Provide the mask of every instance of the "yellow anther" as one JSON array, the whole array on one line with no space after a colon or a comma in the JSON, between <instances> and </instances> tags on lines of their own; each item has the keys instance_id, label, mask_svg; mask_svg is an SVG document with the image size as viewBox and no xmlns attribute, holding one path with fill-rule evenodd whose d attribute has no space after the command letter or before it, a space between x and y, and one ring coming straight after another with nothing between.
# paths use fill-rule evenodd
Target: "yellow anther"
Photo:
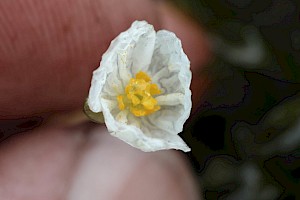
<instances>
[{"instance_id":1,"label":"yellow anther","mask_svg":"<svg viewBox=\"0 0 300 200\"><path fill-rule=\"evenodd\" d=\"M117 99L119 108L120 110L124 110L125 109L125 105L123 100L123 96L122 95L118 95Z\"/></svg>"},{"instance_id":2,"label":"yellow anther","mask_svg":"<svg viewBox=\"0 0 300 200\"><path fill-rule=\"evenodd\" d=\"M140 103L140 99L134 94L129 94L127 95L128 99L130 99L132 103L134 106L139 104Z\"/></svg>"},{"instance_id":3,"label":"yellow anther","mask_svg":"<svg viewBox=\"0 0 300 200\"><path fill-rule=\"evenodd\" d=\"M142 102L142 105L148 110L152 110L157 103L156 99L155 99L151 97L147 97L149 98L144 98Z\"/></svg>"},{"instance_id":4,"label":"yellow anther","mask_svg":"<svg viewBox=\"0 0 300 200\"><path fill-rule=\"evenodd\" d=\"M136 116L140 117L141 116L145 116L146 115L146 111L145 110L134 107L130 107L130 112Z\"/></svg>"},{"instance_id":5,"label":"yellow anther","mask_svg":"<svg viewBox=\"0 0 300 200\"><path fill-rule=\"evenodd\" d=\"M150 92L152 95L156 95L161 93L161 92L156 84L151 84L150 88Z\"/></svg>"},{"instance_id":6,"label":"yellow anther","mask_svg":"<svg viewBox=\"0 0 300 200\"><path fill-rule=\"evenodd\" d=\"M125 89L125 93L124 95L120 95L117 97L118 105L120 110L125 110L123 109L128 108L130 112L136 116L140 117L141 116L145 116L153 113L160 109L160 106L157 105L157 100L152 96L155 95L161 94L161 92L156 84L151 83L151 78L144 72L141 71L136 74L135 78L131 78L129 82L126 86Z\"/></svg>"},{"instance_id":7,"label":"yellow anther","mask_svg":"<svg viewBox=\"0 0 300 200\"><path fill-rule=\"evenodd\" d=\"M136 79L141 79L146 81L147 82L151 81L151 78L144 72L141 71L136 74Z\"/></svg>"}]
</instances>

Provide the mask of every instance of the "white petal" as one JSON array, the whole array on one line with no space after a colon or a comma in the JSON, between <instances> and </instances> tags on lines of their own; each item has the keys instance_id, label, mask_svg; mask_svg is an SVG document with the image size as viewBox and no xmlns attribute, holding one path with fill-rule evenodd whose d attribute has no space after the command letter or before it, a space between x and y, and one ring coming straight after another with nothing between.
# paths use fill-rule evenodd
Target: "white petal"
<instances>
[{"instance_id":1,"label":"white petal","mask_svg":"<svg viewBox=\"0 0 300 200\"><path fill-rule=\"evenodd\" d=\"M107 51L103 55L99 68L94 71L88 98L88 105L93 112L101 112L102 110L100 101L100 95L112 95L122 90L129 80L139 69L147 70L151 61L155 40L155 32L153 26L144 21L135 21L127 31L123 32L111 42L111 44ZM103 90L105 86L116 89L113 90L109 89Z\"/></svg>"},{"instance_id":2,"label":"white petal","mask_svg":"<svg viewBox=\"0 0 300 200\"><path fill-rule=\"evenodd\" d=\"M170 93L172 94L161 95L155 98L157 101L159 106L174 106L180 104L184 104L184 94L180 93Z\"/></svg>"},{"instance_id":3,"label":"white petal","mask_svg":"<svg viewBox=\"0 0 300 200\"><path fill-rule=\"evenodd\" d=\"M178 149L189 152L189 148L177 134L182 131L183 125L190 113L191 107L191 92L189 88L191 80L191 73L189 67L189 61L184 53L182 49L180 40L173 33L166 31L159 31L156 35L152 25L142 22L134 22L128 30L120 34L111 44L108 50L103 56L99 67L93 74L92 83L88 99L88 103L92 111L97 112L102 111L104 116L106 125L110 133L119 138L127 143L144 151L154 151L164 149ZM157 97L158 102L161 106L161 109L153 114L143 117L137 117L125 110L120 112L116 98L124 89L130 78L134 76L140 70L144 71L150 75L154 83L158 84L164 94Z\"/></svg>"},{"instance_id":4,"label":"white petal","mask_svg":"<svg viewBox=\"0 0 300 200\"><path fill-rule=\"evenodd\" d=\"M146 117L142 120L141 119L142 123L141 127L142 127L144 132L149 132L146 130L159 129L167 133L171 134L175 134L175 135L182 131L181 129L182 129L183 124L178 124L178 113L182 113L184 112L183 108L184 109L182 105L181 106L177 106L175 110L174 106L162 107L160 111Z\"/></svg>"},{"instance_id":5,"label":"white petal","mask_svg":"<svg viewBox=\"0 0 300 200\"><path fill-rule=\"evenodd\" d=\"M142 132L139 130L135 130L135 127L126 126L126 128L121 130L122 131L113 132L112 135L122 140L132 146L138 148L143 151L148 152L149 152L168 149L174 149L181 150L185 152L191 151L190 150L190 149L186 144L180 137L181 136L170 134L156 134L154 137L154 134L150 136L146 135Z\"/></svg>"},{"instance_id":6,"label":"white petal","mask_svg":"<svg viewBox=\"0 0 300 200\"><path fill-rule=\"evenodd\" d=\"M154 49L156 33L155 32L153 26L149 26L146 22L136 22L138 21L134 22L132 26L135 27L135 26L140 27L148 27L141 30L137 28L137 35L140 35L139 38L138 42L137 42L132 55L133 60L132 67L132 71L134 75L140 71L147 71L151 61Z\"/></svg>"},{"instance_id":7,"label":"white petal","mask_svg":"<svg viewBox=\"0 0 300 200\"><path fill-rule=\"evenodd\" d=\"M90 89L89 91L88 104L89 108L94 112L101 112L102 109L100 99L101 92L105 83L107 74L108 73L104 70L98 70L93 72L93 76Z\"/></svg>"},{"instance_id":8,"label":"white petal","mask_svg":"<svg viewBox=\"0 0 300 200\"><path fill-rule=\"evenodd\" d=\"M120 111L116 116L116 120L122 123L125 123L125 125L128 121L127 117L128 115L128 110L122 110L124 111Z\"/></svg>"},{"instance_id":9,"label":"white petal","mask_svg":"<svg viewBox=\"0 0 300 200\"><path fill-rule=\"evenodd\" d=\"M150 69L153 76L153 82L159 85L162 89L164 93L156 98L162 106L169 105L166 108L162 107L162 109L147 118L152 123L149 125L158 127L166 131L176 134L182 131L184 122L186 121L190 114L192 104L191 103L191 93L190 88L191 78L190 63L185 53L183 52L180 40L176 36L175 34L168 31L163 30L157 32L156 42ZM174 97L178 97L173 99L170 97ZM143 125L147 127L147 124Z\"/></svg>"},{"instance_id":10,"label":"white petal","mask_svg":"<svg viewBox=\"0 0 300 200\"><path fill-rule=\"evenodd\" d=\"M139 128L138 126L128 124L126 117L126 112L122 113L121 111L115 119L110 111L113 108L111 107L112 103L110 100L103 99L102 102L103 112L106 124L109 132L114 136L122 140L132 146L140 149L145 152L154 151L165 149L176 149L181 150L186 152L191 150L182 139L176 134L172 134L165 131L159 129L155 129L155 127L150 127L150 130L145 130L146 127Z\"/></svg>"},{"instance_id":11,"label":"white petal","mask_svg":"<svg viewBox=\"0 0 300 200\"><path fill-rule=\"evenodd\" d=\"M150 72L153 77L153 82L159 82L162 87L167 88L167 93L173 93L178 91L178 86L184 91L189 87L191 82L191 78L190 63L186 55L183 51L181 43L174 33L165 30L157 31L155 47L151 64ZM161 82L162 78L166 82L164 83ZM180 85L175 85L176 81L180 81L176 83Z\"/></svg>"},{"instance_id":12,"label":"white petal","mask_svg":"<svg viewBox=\"0 0 300 200\"><path fill-rule=\"evenodd\" d=\"M144 137L143 140L139 140L136 144L132 145L133 146L142 150L146 152L156 151L161 150L172 149L181 150L185 152L187 152L191 150L187 145L181 138L180 136L176 135L168 134L164 134L166 135L161 135L161 137Z\"/></svg>"}]
</instances>

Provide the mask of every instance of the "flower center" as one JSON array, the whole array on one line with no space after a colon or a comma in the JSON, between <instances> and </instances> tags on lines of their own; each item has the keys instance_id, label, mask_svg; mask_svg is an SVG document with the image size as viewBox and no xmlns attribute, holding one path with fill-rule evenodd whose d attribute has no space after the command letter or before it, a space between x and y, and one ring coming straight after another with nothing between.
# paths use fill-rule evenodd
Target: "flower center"
<instances>
[{"instance_id":1,"label":"flower center","mask_svg":"<svg viewBox=\"0 0 300 200\"><path fill-rule=\"evenodd\" d=\"M156 84L151 83L151 78L144 72L140 71L140 72L136 74L135 78L131 78L129 82L125 88L125 94L117 96L118 106L120 110L123 110L127 108L129 109L131 113L138 117L143 116L145 116L153 113L159 110L161 106L157 105L157 101L153 96L153 95L157 95L162 93Z\"/></svg>"}]
</instances>

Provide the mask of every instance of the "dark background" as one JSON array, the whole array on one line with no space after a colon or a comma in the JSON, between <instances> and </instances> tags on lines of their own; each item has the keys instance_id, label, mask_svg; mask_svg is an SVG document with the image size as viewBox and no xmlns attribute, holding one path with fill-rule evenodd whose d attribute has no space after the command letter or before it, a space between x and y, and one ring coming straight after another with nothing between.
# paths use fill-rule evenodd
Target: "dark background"
<instances>
[{"instance_id":1,"label":"dark background","mask_svg":"<svg viewBox=\"0 0 300 200\"><path fill-rule=\"evenodd\" d=\"M198 176L199 186L203 192L205 199L260 200L267 200L280 199L285 200L300 199L300 77L300 23L299 0L267 0L263 1L247 0L174 0L173 3L187 14L191 16L207 30L213 45L214 61L204 69L204 73L209 74L213 81L203 98L201 105L197 105L198 109L195 119L187 124L182 136L192 148L192 152L188 155Z\"/></svg>"}]
</instances>

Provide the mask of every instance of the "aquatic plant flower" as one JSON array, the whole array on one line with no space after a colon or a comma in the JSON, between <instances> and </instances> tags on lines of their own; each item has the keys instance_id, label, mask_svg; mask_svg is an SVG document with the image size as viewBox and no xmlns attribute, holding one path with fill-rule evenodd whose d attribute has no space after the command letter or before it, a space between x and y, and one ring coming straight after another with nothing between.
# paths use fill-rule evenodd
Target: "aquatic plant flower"
<instances>
[{"instance_id":1,"label":"aquatic plant flower","mask_svg":"<svg viewBox=\"0 0 300 200\"><path fill-rule=\"evenodd\" d=\"M92 112L97 113L102 112L108 131L114 136L122 140L132 146L140 149L145 152L166 149L178 149L186 152L191 150L178 134L182 131L183 125L189 116L191 109L191 93L190 88L191 78L190 63L182 48L181 43L174 33L165 30L155 31L153 26L144 21L135 21L127 31L123 32L112 41L107 51L103 54L99 68L94 71L87 101L88 106Z\"/></svg>"}]
</instances>

